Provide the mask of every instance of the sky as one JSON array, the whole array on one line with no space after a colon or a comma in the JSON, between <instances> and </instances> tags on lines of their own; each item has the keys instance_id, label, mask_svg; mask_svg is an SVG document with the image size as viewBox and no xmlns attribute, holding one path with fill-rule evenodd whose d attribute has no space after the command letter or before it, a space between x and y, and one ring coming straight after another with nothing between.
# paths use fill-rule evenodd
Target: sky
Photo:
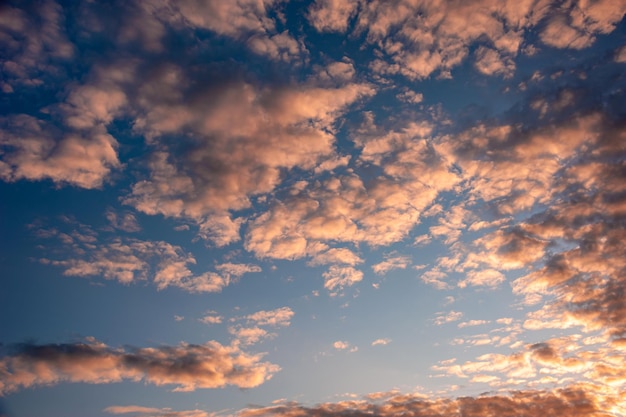
<instances>
[{"instance_id":1,"label":"sky","mask_svg":"<svg viewBox=\"0 0 626 417\"><path fill-rule=\"evenodd\" d=\"M7 417L347 417L626 416L626 0L221 0L67 1L2 1L0 20L0 416Z\"/></svg>"}]
</instances>

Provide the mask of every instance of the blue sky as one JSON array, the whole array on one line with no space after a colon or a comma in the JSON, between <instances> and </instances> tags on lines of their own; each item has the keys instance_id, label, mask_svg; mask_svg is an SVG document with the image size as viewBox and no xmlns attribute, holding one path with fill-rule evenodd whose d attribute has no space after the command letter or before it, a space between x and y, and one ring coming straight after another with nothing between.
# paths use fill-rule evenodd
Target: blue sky
<instances>
[{"instance_id":1,"label":"blue sky","mask_svg":"<svg viewBox=\"0 0 626 417\"><path fill-rule=\"evenodd\" d=\"M626 177L626 78L626 3L621 0L573 1L263 0L159 0L140 2L60 2L51 1L11 1L0 6L0 269L0 416L256 417L397 415L478 417L494 415L625 416L626 286Z\"/></svg>"}]
</instances>

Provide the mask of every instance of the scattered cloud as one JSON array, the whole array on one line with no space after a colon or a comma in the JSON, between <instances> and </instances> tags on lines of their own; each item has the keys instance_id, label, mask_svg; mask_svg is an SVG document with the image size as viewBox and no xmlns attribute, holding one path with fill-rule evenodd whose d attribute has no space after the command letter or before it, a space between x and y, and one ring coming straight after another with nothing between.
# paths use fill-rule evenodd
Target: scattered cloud
<instances>
[{"instance_id":1,"label":"scattered cloud","mask_svg":"<svg viewBox=\"0 0 626 417\"><path fill-rule=\"evenodd\" d=\"M213 311L212 311L207 314L198 320L203 323L208 324L220 324L223 322L224 318Z\"/></svg>"},{"instance_id":2,"label":"scattered cloud","mask_svg":"<svg viewBox=\"0 0 626 417\"><path fill-rule=\"evenodd\" d=\"M455 311L451 311L447 313L438 313L437 317L433 320L434 324L436 325L440 325L453 322L460 320L463 316L464 314L461 312Z\"/></svg>"},{"instance_id":3,"label":"scattered cloud","mask_svg":"<svg viewBox=\"0 0 626 417\"><path fill-rule=\"evenodd\" d=\"M409 256L401 255L394 255L396 254L387 256L385 260L379 263L372 266L373 271L377 274L381 275L385 274L390 271L396 269L405 269L411 264L411 260Z\"/></svg>"},{"instance_id":4,"label":"scattered cloud","mask_svg":"<svg viewBox=\"0 0 626 417\"><path fill-rule=\"evenodd\" d=\"M515 391L509 394L486 394L475 397L462 397L454 399L431 397L421 394L392 394L385 396L378 396L382 401L355 400L336 403L324 403L311 407L295 403L262 408L249 408L238 412L239 417L271 416L276 417L299 417L309 415L341 416L348 414L390 416L402 414L420 417L439 415L461 415L469 417L478 417L487 414L510 415L537 415L546 412L555 415L570 417L583 415L596 416L606 415L600 407L599 398L584 385L573 385L563 389L527 391Z\"/></svg>"},{"instance_id":5,"label":"scattered cloud","mask_svg":"<svg viewBox=\"0 0 626 417\"><path fill-rule=\"evenodd\" d=\"M224 288L239 279L243 274L262 271L257 265L227 263L215 265L216 272L193 273L191 269L197 264L195 257L178 246L162 241L148 241L132 238L103 236L79 224L69 224L74 230L69 234L54 230L47 232L45 238L57 238L65 249L65 259L40 258L40 263L62 267L66 276L101 277L108 280L115 280L123 284L130 284L146 280L152 281L159 291L173 286L192 293L220 292ZM110 221L110 211L106 214Z\"/></svg>"},{"instance_id":6,"label":"scattered cloud","mask_svg":"<svg viewBox=\"0 0 626 417\"><path fill-rule=\"evenodd\" d=\"M457 325L457 327L462 328L482 325L490 323L490 321L488 320L470 320L466 322L462 322Z\"/></svg>"},{"instance_id":7,"label":"scattered cloud","mask_svg":"<svg viewBox=\"0 0 626 417\"><path fill-rule=\"evenodd\" d=\"M266 325L273 326L290 326L290 321L294 315L294 313L292 309L288 307L282 307L274 310L266 311L261 310L247 316L246 317L247 320L255 323L260 326Z\"/></svg>"}]
</instances>

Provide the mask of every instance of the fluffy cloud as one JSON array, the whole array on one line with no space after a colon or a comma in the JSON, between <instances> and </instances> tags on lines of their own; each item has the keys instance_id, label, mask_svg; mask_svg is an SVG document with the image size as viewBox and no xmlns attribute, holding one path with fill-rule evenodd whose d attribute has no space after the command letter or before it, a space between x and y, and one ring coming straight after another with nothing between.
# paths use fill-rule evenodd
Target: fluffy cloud
<instances>
[{"instance_id":1,"label":"fluffy cloud","mask_svg":"<svg viewBox=\"0 0 626 417\"><path fill-rule=\"evenodd\" d=\"M49 0L35 4L23 4L25 10L12 7L7 4L0 6L0 46L3 52L0 62L3 72L3 80L0 85L4 93L12 93L15 89L23 86L35 87L43 84L45 79L55 72L57 66L67 61L74 56L75 46L69 41L65 32L65 15L60 5L53 1Z\"/></svg>"},{"instance_id":2,"label":"fluffy cloud","mask_svg":"<svg viewBox=\"0 0 626 417\"><path fill-rule=\"evenodd\" d=\"M69 184L88 189L101 187L103 183L112 170L120 167L117 151L118 143L101 125L92 127L91 129L78 131L64 131L50 123L25 114L18 114L0 119L0 178L6 181L15 181L24 179L37 181L47 179L59 184Z\"/></svg>"},{"instance_id":3,"label":"fluffy cloud","mask_svg":"<svg viewBox=\"0 0 626 417\"><path fill-rule=\"evenodd\" d=\"M626 9L626 4L623 0L613 1L603 0L595 2L578 1L565 4L556 10L540 34L541 40L548 45L559 48L567 48L580 49L590 46L594 41L596 35L610 33L622 18Z\"/></svg>"},{"instance_id":4,"label":"fluffy cloud","mask_svg":"<svg viewBox=\"0 0 626 417\"><path fill-rule=\"evenodd\" d=\"M366 243L375 247L401 241L420 220L420 212L430 205L439 193L451 189L460 179L447 162L429 143L428 137L432 132L432 126L426 122L419 123L411 122L405 128L391 131L375 125L372 114L365 114L365 122L354 134L354 140L360 150L359 163L378 167L386 174L365 183L356 173L337 175L333 178L308 184L295 195L274 202L267 212L260 215L249 223L245 239L245 248L258 256L285 259L296 259L308 256L313 258L313 264L320 263L316 259L328 257L329 245ZM353 265L355 261L341 262Z\"/></svg>"},{"instance_id":5,"label":"fluffy cloud","mask_svg":"<svg viewBox=\"0 0 626 417\"><path fill-rule=\"evenodd\" d=\"M209 312L209 314L207 314L198 320L201 322L207 324L219 324L223 322L223 317L219 315L215 312Z\"/></svg>"},{"instance_id":6,"label":"fluffy cloud","mask_svg":"<svg viewBox=\"0 0 626 417\"><path fill-rule=\"evenodd\" d=\"M332 0L316 0L310 7L308 17L311 24L320 32L339 32L343 33L347 31L348 27L349 19L354 16L360 3L356 1Z\"/></svg>"},{"instance_id":7,"label":"fluffy cloud","mask_svg":"<svg viewBox=\"0 0 626 417\"><path fill-rule=\"evenodd\" d=\"M150 137L165 137L180 131L189 131L190 143L194 150L182 160L165 150L155 152L149 165L150 177L135 184L125 202L145 213L192 219L201 226L201 233L218 245L223 245L239 239L239 225L243 219L231 218L231 212L251 207L251 196L272 192L280 182L281 171L296 168L310 170L334 155L333 123L349 104L374 93L372 88L363 84L351 84L335 88L309 86L265 88L237 80L223 80L199 89L195 86L191 90L191 82L181 68L167 67L155 75L154 84L144 86L151 95L137 100L144 109L143 115L137 119L137 127ZM164 101L158 96L166 94L171 90L175 98Z\"/></svg>"},{"instance_id":8,"label":"fluffy cloud","mask_svg":"<svg viewBox=\"0 0 626 417\"><path fill-rule=\"evenodd\" d=\"M352 286L363 279L363 274L362 272L351 267L340 267L334 265L330 267L328 271L323 273L324 281L324 287L329 291L331 295L339 295L344 288Z\"/></svg>"},{"instance_id":9,"label":"fluffy cloud","mask_svg":"<svg viewBox=\"0 0 626 417\"><path fill-rule=\"evenodd\" d=\"M113 348L93 339L88 339L85 343L37 345L27 344L14 346L14 353L0 358L0 394L4 395L17 390L42 385L52 385L64 382L79 382L97 384L119 382L124 380L141 381L160 386L173 386L176 391L191 391L201 388L218 388L228 385L233 385L242 388L251 388L263 383L279 370L278 366L261 361L262 356L245 353L236 345L224 346L214 341L201 345L183 344L176 346L164 346L152 348Z\"/></svg>"},{"instance_id":10,"label":"fluffy cloud","mask_svg":"<svg viewBox=\"0 0 626 417\"><path fill-rule=\"evenodd\" d=\"M590 46L594 41L596 35L610 33L621 19L626 9L624 1L605 0L596 2L573 1L562 4L556 2L540 0L504 3L491 0L482 0L478 3L446 2L378 1L361 2L340 0L319 0L310 6L309 21L320 32L347 32L352 28L354 34L367 33L367 41L378 46L384 54L382 59L378 58L371 62L370 68L377 74L401 74L412 79L421 79L437 73L442 77L450 77L450 71L468 57L471 46L478 45L475 55L475 66L478 71L487 75L511 76L515 70L514 58L523 47L527 50L534 47L525 36L533 30L539 30L541 42L552 47L581 49Z\"/></svg>"},{"instance_id":11,"label":"fluffy cloud","mask_svg":"<svg viewBox=\"0 0 626 417\"><path fill-rule=\"evenodd\" d=\"M235 326L231 326L228 330L230 334L234 336L237 341L245 345L250 345L258 343L264 339L274 337L276 334L270 333L266 330L259 327L244 327L240 325Z\"/></svg>"},{"instance_id":12,"label":"fluffy cloud","mask_svg":"<svg viewBox=\"0 0 626 417\"><path fill-rule=\"evenodd\" d=\"M106 218L109 222L112 228L121 230L129 233L141 231L141 228L138 222L136 216L130 212L118 213L110 208L105 214Z\"/></svg>"}]
</instances>

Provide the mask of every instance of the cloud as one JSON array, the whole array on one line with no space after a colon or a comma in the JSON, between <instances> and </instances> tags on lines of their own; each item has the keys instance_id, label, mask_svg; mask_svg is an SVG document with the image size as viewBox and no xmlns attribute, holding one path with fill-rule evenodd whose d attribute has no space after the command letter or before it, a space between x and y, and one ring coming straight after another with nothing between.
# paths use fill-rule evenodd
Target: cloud
<instances>
[{"instance_id":1,"label":"cloud","mask_svg":"<svg viewBox=\"0 0 626 417\"><path fill-rule=\"evenodd\" d=\"M60 249L66 259L40 258L41 263L60 267L64 269L64 276L99 277L109 280L115 280L126 285L149 279L160 291L173 286L192 293L220 292L224 288L237 280L246 273L261 272L260 267L250 264L225 263L216 265L215 270L198 273L192 271L197 262L195 257L181 247L162 241L149 241L126 237L101 236L94 231L81 224L71 224L75 229L71 234L63 233L56 229L48 232L45 237L58 239L62 245Z\"/></svg>"},{"instance_id":2,"label":"cloud","mask_svg":"<svg viewBox=\"0 0 626 417\"><path fill-rule=\"evenodd\" d=\"M120 382L124 380L141 381L159 386L173 386L175 391L193 391L200 388L217 388L232 385L242 388L251 388L263 383L279 370L278 366L265 362L261 362L262 355L249 354L241 351L237 345L224 346L213 340L202 345L188 344L184 343L177 346L164 346L152 348L112 348L90 337L83 343L37 345L25 344L12 347L13 353L0 358L0 372L2 376L0 387L0 394L4 395L21 389L42 385L53 385L63 382L79 382L97 384Z\"/></svg>"},{"instance_id":3,"label":"cloud","mask_svg":"<svg viewBox=\"0 0 626 417\"><path fill-rule=\"evenodd\" d=\"M493 49L487 48L480 46L475 53L476 57L475 66L478 71L486 75L501 75L506 78L511 77L515 70L515 63L509 56L503 56L497 51Z\"/></svg>"},{"instance_id":4,"label":"cloud","mask_svg":"<svg viewBox=\"0 0 626 417\"><path fill-rule=\"evenodd\" d=\"M228 328L229 333L234 336L237 341L245 345L249 345L258 343L263 340L267 338L272 338L276 334L270 333L266 330L259 327L244 327L240 325L236 325Z\"/></svg>"},{"instance_id":5,"label":"cloud","mask_svg":"<svg viewBox=\"0 0 626 417\"><path fill-rule=\"evenodd\" d=\"M0 61L3 71L3 81L1 85L3 93L13 93L14 89L25 86L30 87L40 86L56 70L57 66L73 58L75 53L75 47L68 39L65 29L65 15L61 6L53 1L46 1L36 4L20 4L25 9L19 9L5 4L0 7L0 42L3 48L3 53Z\"/></svg>"},{"instance_id":6,"label":"cloud","mask_svg":"<svg viewBox=\"0 0 626 417\"><path fill-rule=\"evenodd\" d=\"M333 343L333 347L337 350L343 351L347 351L351 353L358 351L358 347L354 346L351 346L350 342L342 341L337 341Z\"/></svg>"},{"instance_id":7,"label":"cloud","mask_svg":"<svg viewBox=\"0 0 626 417\"><path fill-rule=\"evenodd\" d=\"M282 307L277 309L268 311L264 311L262 310L247 316L246 317L247 320L255 323L260 326L268 325L273 326L280 326L285 327L290 325L290 321L294 314L293 310L288 307Z\"/></svg>"},{"instance_id":8,"label":"cloud","mask_svg":"<svg viewBox=\"0 0 626 417\"><path fill-rule=\"evenodd\" d=\"M294 195L272 202L267 211L261 214L249 223L244 242L245 248L259 257L269 257L281 259L297 259L308 256L313 258L312 264L322 263L318 257L325 258L330 245L366 243L372 247L385 246L402 240L420 220L420 212L432 204L439 193L450 189L460 180L447 162L429 143L428 137L432 132L432 125L426 122L412 122L398 130L386 130L381 126L376 126L371 114L366 113L363 125L354 132L355 143L360 152L358 163L377 166L386 174L366 182L355 173L349 173L325 180L308 183ZM356 259L348 264L356 264Z\"/></svg>"},{"instance_id":9,"label":"cloud","mask_svg":"<svg viewBox=\"0 0 626 417\"><path fill-rule=\"evenodd\" d=\"M309 8L308 19L312 26L320 32L336 32L345 33L348 28L349 19L355 15L359 6L359 2L355 1L337 0L316 0Z\"/></svg>"},{"instance_id":10,"label":"cloud","mask_svg":"<svg viewBox=\"0 0 626 417\"><path fill-rule=\"evenodd\" d=\"M170 408L156 408L131 405L129 406L110 406L104 409L103 411L108 413L117 415L124 414L132 414L138 417L212 417L214 414L199 410L174 411Z\"/></svg>"},{"instance_id":11,"label":"cloud","mask_svg":"<svg viewBox=\"0 0 626 417\"><path fill-rule=\"evenodd\" d=\"M425 283L431 285L439 290L443 290L451 288L451 286L443 280L447 278L447 274L443 272L436 268L427 271L420 275L420 279Z\"/></svg>"},{"instance_id":12,"label":"cloud","mask_svg":"<svg viewBox=\"0 0 626 417\"><path fill-rule=\"evenodd\" d=\"M264 55L276 60L289 61L296 57L303 55L306 51L306 49L302 43L297 41L290 36L287 31L270 36L261 36L253 37L248 40L248 45L251 50L259 54Z\"/></svg>"},{"instance_id":13,"label":"cloud","mask_svg":"<svg viewBox=\"0 0 626 417\"><path fill-rule=\"evenodd\" d=\"M337 117L351 104L375 93L372 88L363 84L349 84L336 88L324 88L311 85L275 87L261 87L239 80L220 80L217 73L210 84L192 90L185 86L195 82L179 67L169 66L156 73L145 90L174 94L174 100L160 98L158 94L136 99L143 112L136 120L137 129L155 140L188 130L193 151L181 158L168 149L155 151L149 164L149 177L134 184L131 193L124 202L147 214L190 219L200 226L200 234L220 246L239 240L239 226L244 219L233 217L231 213L251 207L250 197L272 192L281 181L280 172L296 168L310 170L335 156L333 126Z\"/></svg>"},{"instance_id":14,"label":"cloud","mask_svg":"<svg viewBox=\"0 0 626 417\"><path fill-rule=\"evenodd\" d=\"M352 266L362 263L363 259L347 248L330 248L330 249L312 254L312 258L308 265L314 266L332 264L342 264Z\"/></svg>"},{"instance_id":15,"label":"cloud","mask_svg":"<svg viewBox=\"0 0 626 417\"><path fill-rule=\"evenodd\" d=\"M573 385L564 389L544 390L513 391L509 394L486 394L474 397L446 398L429 397L422 394L403 394L391 393L385 396L380 395L382 401L364 400L354 400L335 403L324 403L311 407L295 403L262 408L247 408L238 413L238 417L256 417L261 416L284 417L301 417L309 415L340 416L376 415L381 417L394 416L401 414L418 417L460 415L467 417L478 417L487 415L516 416L533 416L545 413L567 417L586 415L598 417L608 415L593 394L586 392L585 387Z\"/></svg>"},{"instance_id":16,"label":"cloud","mask_svg":"<svg viewBox=\"0 0 626 417\"><path fill-rule=\"evenodd\" d=\"M366 33L366 44L376 45L380 54L370 62L370 69L378 75L401 74L411 79L424 79L435 73L444 78L451 78L451 70L467 59L473 46L477 46L475 56L475 68L483 74L511 77L516 68L514 60L520 51L536 49L531 40L531 33L538 31L542 42L552 47L581 49L590 46L595 40L596 35L612 32L623 16L625 7L623 1L604 0L592 3L581 1L575 1L560 5L550 1L529 1L503 4L489 0L482 0L473 4L411 2L407 1L382 1L354 2L338 0L318 0L310 6L308 19L312 26L320 32L351 32L356 36Z\"/></svg>"},{"instance_id":17,"label":"cloud","mask_svg":"<svg viewBox=\"0 0 626 417\"><path fill-rule=\"evenodd\" d=\"M622 0L614 1L603 0L592 3L581 1L577 1L564 6L554 13L540 34L541 40L548 45L559 48L582 49L591 45L594 41L596 35L609 33L614 30L617 24L622 19L626 5Z\"/></svg>"},{"instance_id":18,"label":"cloud","mask_svg":"<svg viewBox=\"0 0 626 417\"><path fill-rule=\"evenodd\" d=\"M505 280L505 276L501 272L491 269L486 269L482 270L476 270L468 272L466 278L460 281L457 285L461 288L464 288L468 286L480 286L494 288L496 287Z\"/></svg>"},{"instance_id":19,"label":"cloud","mask_svg":"<svg viewBox=\"0 0 626 417\"><path fill-rule=\"evenodd\" d=\"M372 342L371 344L372 346L385 345L391 343L391 339L387 338L380 338L382 339L377 339Z\"/></svg>"},{"instance_id":20,"label":"cloud","mask_svg":"<svg viewBox=\"0 0 626 417\"><path fill-rule=\"evenodd\" d=\"M383 261L379 263L372 266L373 271L377 274L381 275L395 269L405 269L411 264L411 260L409 256L399 255L390 255Z\"/></svg>"},{"instance_id":21,"label":"cloud","mask_svg":"<svg viewBox=\"0 0 626 417\"><path fill-rule=\"evenodd\" d=\"M353 63L347 58L342 61L330 62L325 67L317 69L317 78L321 81L340 83L344 83L353 79L356 73Z\"/></svg>"},{"instance_id":22,"label":"cloud","mask_svg":"<svg viewBox=\"0 0 626 417\"><path fill-rule=\"evenodd\" d=\"M341 267L333 265L329 269L328 271L323 273L324 281L324 287L329 291L331 295L339 295L344 288L352 286L363 279L363 272L351 267Z\"/></svg>"},{"instance_id":23,"label":"cloud","mask_svg":"<svg viewBox=\"0 0 626 417\"><path fill-rule=\"evenodd\" d=\"M106 211L105 216L108 221L113 228L121 230L129 233L138 232L142 230L139 224L135 215L131 212L127 212L119 214L113 210L110 209Z\"/></svg>"},{"instance_id":24,"label":"cloud","mask_svg":"<svg viewBox=\"0 0 626 417\"><path fill-rule=\"evenodd\" d=\"M417 93L411 90L406 90L401 93L396 95L396 98L401 101L404 102L416 104L422 102L423 100L423 94L421 93Z\"/></svg>"},{"instance_id":25,"label":"cloud","mask_svg":"<svg viewBox=\"0 0 626 417\"><path fill-rule=\"evenodd\" d=\"M622 46L622 47L616 49L616 50L614 54L614 58L615 62L622 63L626 63L626 46Z\"/></svg>"},{"instance_id":26,"label":"cloud","mask_svg":"<svg viewBox=\"0 0 626 417\"><path fill-rule=\"evenodd\" d=\"M440 325L460 320L463 316L464 314L461 312L455 311L451 311L446 314L442 313L438 313L437 317L433 320L434 324L436 325Z\"/></svg>"},{"instance_id":27,"label":"cloud","mask_svg":"<svg viewBox=\"0 0 626 417\"><path fill-rule=\"evenodd\" d=\"M91 129L82 131L63 131L50 123L25 114L6 116L0 119L0 179L11 182L23 179L37 181L48 179L58 184L68 184L89 189L101 187L111 171L121 167L117 152L118 142L101 126L96 126Z\"/></svg>"}]
</instances>

